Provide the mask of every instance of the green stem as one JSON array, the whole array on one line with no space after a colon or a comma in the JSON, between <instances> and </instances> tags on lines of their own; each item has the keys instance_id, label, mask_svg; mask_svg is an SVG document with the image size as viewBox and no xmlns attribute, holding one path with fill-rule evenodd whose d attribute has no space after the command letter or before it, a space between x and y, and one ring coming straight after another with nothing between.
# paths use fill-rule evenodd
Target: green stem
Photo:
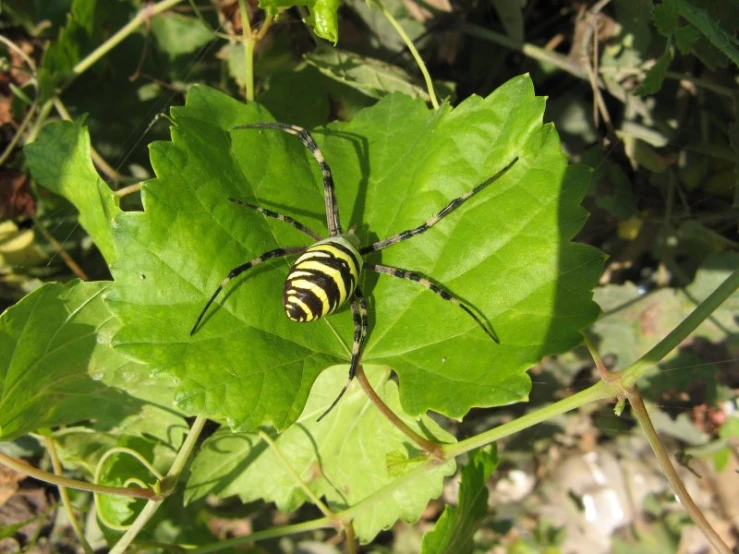
<instances>
[{"instance_id":1,"label":"green stem","mask_svg":"<svg viewBox=\"0 0 739 554\"><path fill-rule=\"evenodd\" d=\"M170 488L174 487L182 472L193 450L207 419L199 416L194 422L164 481L165 485ZM127 531L110 551L110 554L122 554L148 522L164 501L164 498L158 500L149 502L145 506Z\"/></svg>"},{"instance_id":2,"label":"green stem","mask_svg":"<svg viewBox=\"0 0 739 554\"><path fill-rule=\"evenodd\" d=\"M548 406L524 415L514 420L457 443L443 446L443 450L446 457L455 457L463 453L470 451L501 439L512 434L592 402L617 396L621 392L620 387L602 381L582 391Z\"/></svg>"},{"instance_id":3,"label":"green stem","mask_svg":"<svg viewBox=\"0 0 739 554\"><path fill-rule=\"evenodd\" d=\"M29 144L35 141L49 114L53 108L53 104L51 100L47 100L42 106L37 117L26 138L25 144Z\"/></svg>"},{"instance_id":4,"label":"green stem","mask_svg":"<svg viewBox=\"0 0 739 554\"><path fill-rule=\"evenodd\" d=\"M83 73L131 34L139 27L147 21L183 1L184 0L165 0L152 6L148 5L139 11L134 18L111 37L82 60L73 67L72 74L76 77Z\"/></svg>"},{"instance_id":5,"label":"green stem","mask_svg":"<svg viewBox=\"0 0 739 554\"><path fill-rule=\"evenodd\" d=\"M251 28L246 4L246 0L238 0L241 20L242 24L243 42L245 61L245 94L247 102L253 102L255 97L254 90L254 51L256 42L256 38Z\"/></svg>"},{"instance_id":6,"label":"green stem","mask_svg":"<svg viewBox=\"0 0 739 554\"><path fill-rule=\"evenodd\" d=\"M296 472L290 463L280 450L278 446L266 432L260 431L259 434L260 438L266 442L281 461L288 472L308 497L319 509L323 513L325 517L335 521L335 515L321 500Z\"/></svg>"},{"instance_id":7,"label":"green stem","mask_svg":"<svg viewBox=\"0 0 739 554\"><path fill-rule=\"evenodd\" d=\"M362 388L369 399L388 420L400 431L431 455L438 458L441 458L441 444L421 436L417 433L389 408L377 394L371 384L368 380L361 364L357 367L356 377ZM387 369L385 380L389 377L391 370Z\"/></svg>"},{"instance_id":8,"label":"green stem","mask_svg":"<svg viewBox=\"0 0 739 554\"><path fill-rule=\"evenodd\" d=\"M68 489L63 486L58 486L59 494L73 530L81 544L85 554L93 554L94 551L87 541L83 531L75 515L69 495ZM50 436L45 436L44 438L54 471L57 476L62 476L63 470L56 450L54 438Z\"/></svg>"},{"instance_id":9,"label":"green stem","mask_svg":"<svg viewBox=\"0 0 739 554\"><path fill-rule=\"evenodd\" d=\"M437 99L431 78L427 68L422 58L409 37L400 24L386 8L380 0L374 0L374 1L388 20L398 33L411 53L419 68L424 78L430 100L434 109L439 109L439 103Z\"/></svg>"},{"instance_id":10,"label":"green stem","mask_svg":"<svg viewBox=\"0 0 739 554\"><path fill-rule=\"evenodd\" d=\"M689 494L663 446L653 425L638 389L634 386L628 396L632 409L632 414L640 424L645 435L657 458L664 473L683 506L694 522L701 530L715 550L723 554L728 554L732 552L712 527Z\"/></svg>"},{"instance_id":11,"label":"green stem","mask_svg":"<svg viewBox=\"0 0 739 554\"><path fill-rule=\"evenodd\" d=\"M727 299L739 288L739 269L737 269L712 293L695 308L680 324L655 346L630 366L620 373L622 387L628 388L634 385L650 367L655 365L680 344L684 340Z\"/></svg>"},{"instance_id":12,"label":"green stem","mask_svg":"<svg viewBox=\"0 0 739 554\"><path fill-rule=\"evenodd\" d=\"M188 550L188 554L206 554L249 544L262 540L270 539L308 531L335 527L329 518L323 518L312 520L307 522L270 529L263 531L259 531L243 537L234 538L198 548L192 550Z\"/></svg>"},{"instance_id":13,"label":"green stem","mask_svg":"<svg viewBox=\"0 0 739 554\"><path fill-rule=\"evenodd\" d=\"M151 490L144 490L137 488L128 488L105 486L67 478L35 468L25 463L4 454L0 452L0 463L14 470L27 475L44 482L77 490L81 490L96 493L108 494L138 498L149 500L157 498L162 495L160 495Z\"/></svg>"}]
</instances>

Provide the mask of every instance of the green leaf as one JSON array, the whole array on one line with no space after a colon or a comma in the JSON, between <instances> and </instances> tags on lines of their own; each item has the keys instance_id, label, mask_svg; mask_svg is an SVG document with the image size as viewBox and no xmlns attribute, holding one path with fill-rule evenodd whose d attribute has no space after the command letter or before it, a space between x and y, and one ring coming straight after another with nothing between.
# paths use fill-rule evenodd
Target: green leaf
<instances>
[{"instance_id":1,"label":"green leaf","mask_svg":"<svg viewBox=\"0 0 739 554\"><path fill-rule=\"evenodd\" d=\"M647 71L643 82L635 89L635 94L644 96L654 94L660 90L670 64L674 56L674 48L670 39L668 39L668 43L664 52L651 68Z\"/></svg>"},{"instance_id":2,"label":"green leaf","mask_svg":"<svg viewBox=\"0 0 739 554\"><path fill-rule=\"evenodd\" d=\"M309 15L304 22L312 27L316 35L329 41L335 45L338 40L338 23L337 14L340 4L339 0L259 0L259 7L266 11L275 18L279 18L279 12L283 10L296 6L306 6L309 11Z\"/></svg>"},{"instance_id":3,"label":"green leaf","mask_svg":"<svg viewBox=\"0 0 739 554\"><path fill-rule=\"evenodd\" d=\"M598 346L601 356L612 354L618 356L618 368L624 368L631 364L679 324L695 307L721 284L739 264L739 255L733 253L708 255L699 269L693 282L684 290L663 288L644 295L634 284L608 285L596 290L595 298L605 313L591 329L602 338ZM715 343L724 341L739 331L734 314L739 313L739 293L735 293L702 324L693 333L692 337L703 337ZM675 352L663 360L664 364L678 354ZM665 372L664 377L668 379L672 372Z\"/></svg>"},{"instance_id":4,"label":"green leaf","mask_svg":"<svg viewBox=\"0 0 739 554\"><path fill-rule=\"evenodd\" d=\"M370 301L370 331L363 361L387 365L399 374L402 406L414 416L431 409L459 419L472 407L507 404L525 399L531 385L525 370L547 354L565 351L579 342L579 330L593 320L598 310L590 297L602 267L602 254L590 247L569 242L587 217L580 203L588 187L588 174L581 166L568 167L553 126L542 124L544 100L535 97L529 77L515 78L487 98L472 97L455 108L428 109L422 100L394 94L358 114L351 123L336 123L314 134L336 177L338 203L345 227L356 226L361 244L417 226L449 202L495 174L518 156L518 162L503 176L426 233L369 257L371 261L419 271L448 286L488 318L502 341L495 345L463 311L410 281L367 273L362 286ZM267 422L283 430L300 416L313 381L327 366L349 362L354 327L349 309L307 325L287 320L280 301L289 261L271 261L235 282L211 309L193 338L188 334L207 299L232 268L279 246L308 245L311 241L289 225L227 202L228 196L256 202L296 218L325 235L326 227L320 171L311 155L295 138L279 131L231 130L234 125L270 119L256 103L247 106L206 88L191 89L185 108L173 108L173 142L152 144L152 163L158 178L143 185L144 213L123 212L116 220L114 235L118 258L112 269L116 281L109 294L110 305L124 325L114 338L116 348L179 380L178 405L189 413L228 421L235 430L249 430Z\"/></svg>"},{"instance_id":5,"label":"green leaf","mask_svg":"<svg viewBox=\"0 0 739 554\"><path fill-rule=\"evenodd\" d=\"M735 66L739 67L739 39L721 26L720 22L713 19L709 13L693 5L687 0L675 0L678 4L679 12L680 16L684 18L692 25L699 30L712 46L724 54Z\"/></svg>"},{"instance_id":6,"label":"green leaf","mask_svg":"<svg viewBox=\"0 0 739 554\"><path fill-rule=\"evenodd\" d=\"M415 79L400 67L354 53L332 48L324 48L311 53L305 56L306 61L328 77L352 87L373 98L380 98L394 92L401 92L415 98L422 98L428 101L428 95L425 89L414 83Z\"/></svg>"},{"instance_id":7,"label":"green leaf","mask_svg":"<svg viewBox=\"0 0 739 554\"><path fill-rule=\"evenodd\" d=\"M508 36L515 40L522 42L524 41L524 19L523 12L524 2L517 0L492 0L492 4L505 31Z\"/></svg>"},{"instance_id":8,"label":"green leaf","mask_svg":"<svg viewBox=\"0 0 739 554\"><path fill-rule=\"evenodd\" d=\"M678 9L678 0L663 0L660 4L656 5L653 10L652 15L653 20L658 32L663 36L668 37L672 35L676 32L679 18Z\"/></svg>"},{"instance_id":9,"label":"green leaf","mask_svg":"<svg viewBox=\"0 0 739 554\"><path fill-rule=\"evenodd\" d=\"M687 54L693 52L696 44L700 39L702 35L696 28L690 25L686 25L677 29L675 33L675 39L676 45L682 54Z\"/></svg>"},{"instance_id":10,"label":"green leaf","mask_svg":"<svg viewBox=\"0 0 739 554\"><path fill-rule=\"evenodd\" d=\"M112 219L121 212L116 196L98 174L94 167L90 158L90 138L81 118L73 122L57 122L47 125L42 131L37 140L24 148L26 160L32 175L38 183L63 196L73 204L80 213L79 222L93 240L108 263L114 262L115 256L112 235Z\"/></svg>"},{"instance_id":11,"label":"green leaf","mask_svg":"<svg viewBox=\"0 0 739 554\"><path fill-rule=\"evenodd\" d=\"M169 12L156 17L151 20L151 31L155 38L160 49L168 54L171 59L183 54L188 54L197 50L215 38L213 34L200 19Z\"/></svg>"},{"instance_id":12,"label":"green leaf","mask_svg":"<svg viewBox=\"0 0 739 554\"><path fill-rule=\"evenodd\" d=\"M458 503L456 507L448 504L432 531L424 534L421 554L459 554L472 553L474 547L473 536L488 511L488 492L486 484L492 473L499 463L497 448L493 447L476 450L471 453L467 465L462 469Z\"/></svg>"},{"instance_id":13,"label":"green leaf","mask_svg":"<svg viewBox=\"0 0 739 554\"><path fill-rule=\"evenodd\" d=\"M137 387L148 388L151 395L165 404L172 403L150 378L144 366L128 360L112 350L106 341L118 327L100 297L110 283L87 283L75 281L65 285L47 284L28 295L0 316L0 436L4 441L46 427L68 424L87 419L95 419L99 429L111 428L124 422L129 415L140 414L144 406L143 401L107 385L127 381L129 391L135 391ZM150 412L154 421L161 416L161 412ZM134 426L134 420L128 420L128 425Z\"/></svg>"},{"instance_id":14,"label":"green leaf","mask_svg":"<svg viewBox=\"0 0 739 554\"><path fill-rule=\"evenodd\" d=\"M58 39L50 44L46 50L39 69L39 103L44 103L56 93L56 89L71 77L72 68L83 58L83 53L92 49L93 37L96 33L97 0L73 0L69 17L66 26L60 30Z\"/></svg>"},{"instance_id":15,"label":"green leaf","mask_svg":"<svg viewBox=\"0 0 739 554\"><path fill-rule=\"evenodd\" d=\"M428 469L402 488L402 501L370 504L354 513L353 528L362 542L370 542L381 530L390 528L399 518L411 524L419 519L429 500L442 494L443 477L454 473L454 460L437 466L374 407L355 381L335 410L319 423L316 419L346 380L346 367L336 365L320 375L303 413L296 424L274 439L278 449L291 467L316 495L325 497L331 510L337 511L353 506L421 466L428 465ZM238 495L244 503L260 499L274 502L282 512L293 512L307 500L307 496L272 448L256 435L221 431L207 440L193 462L186 492L187 502L212 494L222 497ZM365 365L365 371L373 387L391 409L419 434L438 442L453 442L454 438L426 416L416 420L403 413L399 403L397 388L387 368Z\"/></svg>"}]
</instances>

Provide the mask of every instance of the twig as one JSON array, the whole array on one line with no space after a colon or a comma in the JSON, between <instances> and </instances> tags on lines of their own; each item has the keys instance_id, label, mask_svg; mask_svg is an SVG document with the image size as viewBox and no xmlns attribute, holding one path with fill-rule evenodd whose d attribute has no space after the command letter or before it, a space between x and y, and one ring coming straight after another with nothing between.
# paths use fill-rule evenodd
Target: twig
<instances>
[{"instance_id":1,"label":"twig","mask_svg":"<svg viewBox=\"0 0 739 554\"><path fill-rule=\"evenodd\" d=\"M238 0L242 27L243 43L245 59L245 95L247 102L253 102L255 97L254 92L254 51L256 42L256 38L251 28L246 4L246 0Z\"/></svg>"},{"instance_id":2,"label":"twig","mask_svg":"<svg viewBox=\"0 0 739 554\"><path fill-rule=\"evenodd\" d=\"M194 421L186 439L179 451L164 481L169 490L173 489L183 470L207 420L206 418L198 417ZM130 527L110 551L110 554L122 554L132 542L161 505L164 500L163 497L155 500L148 502L136 518Z\"/></svg>"},{"instance_id":3,"label":"twig","mask_svg":"<svg viewBox=\"0 0 739 554\"><path fill-rule=\"evenodd\" d=\"M72 73L75 77L82 74L100 59L148 20L171 8L184 0L165 0L153 6L147 6L140 10L132 20L96 49L73 67Z\"/></svg>"},{"instance_id":4,"label":"twig","mask_svg":"<svg viewBox=\"0 0 739 554\"><path fill-rule=\"evenodd\" d=\"M86 554L93 554L94 551L87 541L83 532L75 515L69 495L68 490L65 486L59 485L58 488L59 494L71 525L81 544ZM56 449L53 436L44 436L44 440L46 444L55 474L61 477L63 470Z\"/></svg>"},{"instance_id":5,"label":"twig","mask_svg":"<svg viewBox=\"0 0 739 554\"><path fill-rule=\"evenodd\" d=\"M27 113L3 152L0 155L0 166L2 166L15 148L21 137L36 111L38 104L38 86L36 86L36 95ZM9 48L18 54L30 68L33 81L38 82L37 70L34 62L17 44L0 34L0 42L4 43Z\"/></svg>"},{"instance_id":6,"label":"twig","mask_svg":"<svg viewBox=\"0 0 739 554\"><path fill-rule=\"evenodd\" d=\"M141 183L136 183L122 188L115 191L113 194L121 198L139 191L142 187L143 183L139 182Z\"/></svg>"},{"instance_id":7,"label":"twig","mask_svg":"<svg viewBox=\"0 0 739 554\"><path fill-rule=\"evenodd\" d=\"M731 549L726 545L707 520L701 511L694 502L673 465L668 454L664 448L652 423L638 388L634 385L629 392L628 399L632 407L632 414L637 420L641 426L649 443L653 450L667 479L672 486L682 505L688 513L695 524L699 527L715 550L723 554L731 554Z\"/></svg>"},{"instance_id":8,"label":"twig","mask_svg":"<svg viewBox=\"0 0 739 554\"><path fill-rule=\"evenodd\" d=\"M356 373L356 377L363 390L370 400L391 423L399 430L414 442L420 446L431 455L436 458L440 458L442 445L436 442L421 436L412 429L389 408L377 394L368 380L361 365L359 365Z\"/></svg>"},{"instance_id":9,"label":"twig","mask_svg":"<svg viewBox=\"0 0 739 554\"><path fill-rule=\"evenodd\" d=\"M39 230L44 237L52 246L57 254L61 257L65 264L76 276L84 281L90 280L89 278L82 268L77 263L66 251L61 243L55 239L37 218L33 218L35 228Z\"/></svg>"},{"instance_id":10,"label":"twig","mask_svg":"<svg viewBox=\"0 0 739 554\"><path fill-rule=\"evenodd\" d=\"M402 27L380 0L374 0L374 1L388 20L398 33L411 53L424 78L430 101L434 109L439 109L439 103L434 89L432 80L425 64L412 41Z\"/></svg>"},{"instance_id":11,"label":"twig","mask_svg":"<svg viewBox=\"0 0 739 554\"><path fill-rule=\"evenodd\" d=\"M257 434L266 442L281 461L286 470L305 493L311 500L327 518L334 520L337 519L335 515L310 488L297 473L281 451L278 446L267 433L261 431Z\"/></svg>"},{"instance_id":12,"label":"twig","mask_svg":"<svg viewBox=\"0 0 739 554\"><path fill-rule=\"evenodd\" d=\"M41 470L21 461L0 453L0 463L17 471L23 473L41 481L77 490L81 490L91 492L138 498L149 500L163 497L163 495L152 490L148 489L120 487L105 486L67 478L48 472Z\"/></svg>"}]
</instances>

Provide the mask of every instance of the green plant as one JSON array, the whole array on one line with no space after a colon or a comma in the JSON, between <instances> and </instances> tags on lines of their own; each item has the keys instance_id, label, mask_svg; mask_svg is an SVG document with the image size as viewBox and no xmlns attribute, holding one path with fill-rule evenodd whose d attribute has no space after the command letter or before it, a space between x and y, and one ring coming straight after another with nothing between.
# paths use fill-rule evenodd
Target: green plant
<instances>
[{"instance_id":1,"label":"green plant","mask_svg":"<svg viewBox=\"0 0 739 554\"><path fill-rule=\"evenodd\" d=\"M739 287L739 270L729 264L718 280L688 289L694 306L661 337L642 336L651 349L630 357L621 343L622 371L609 372L598 355L618 334L608 332L591 295L603 271L604 255L597 248L572 241L588 219L581 202L591 192L591 172L582 164L569 165L554 125L543 123L545 106L529 75L515 76L487 95L439 101L426 66L395 13L377 3L420 67L426 89L408 81L407 72L368 64L357 71L353 54L312 55L316 71L302 65L288 76L276 71L259 95L256 76L268 53L254 63L255 52L286 5L266 3L262 28L252 28L247 3L239 1L242 43L228 65L238 68L247 103L207 86L193 86L167 117L171 139L151 143L149 150L154 178L129 182L94 153L85 119L46 123L52 109L67 113L60 96L137 27L149 21L163 51L173 56L183 46L169 39L172 28L190 30L193 44L204 44L216 25L237 36L227 23L206 19L194 3L192 17L153 24L178 2L167 0L147 8L93 49L104 14L92 0L73 0L72 15L38 67L28 58L35 96L17 137L26 132L23 160L48 205L50 223L59 209L75 207L79 224L94 243L113 279L45 284L23 297L0 317L0 436L6 443L30 433L42 437L58 476L31 468L0 452L0 462L58 485L71 514L67 487L97 492L96 512L114 552L122 552L136 540L136 549L196 545L195 552L213 552L261 540L325 528L341 530L351 551L357 541L369 543L399 520L415 522L455 469L457 457L467 454L458 509L448 507L422 545L424 553L473 551L473 535L486 516L486 481L500 461L491 443L571 410L604 399L628 401L684 506L718 551L729 551L687 494L654 430L637 384L709 316L735 326L717 310ZM445 283L487 317L501 340L495 345L468 319L411 284L365 276L362 283L373 317L359 380L325 421L315 422L344 383L354 329L348 310L310 325L297 325L283 316L279 300L288 265L272 261L230 289L193 338L189 332L205 297L232 267L265 251L305 240L296 230L255 213L237 210L226 200L232 196L289 215L326 234L321 182L312 156L296 141L275 133L238 133L233 126L281 118L292 109L281 95L296 83L316 83L340 96L352 117L328 123L328 108L305 92L298 118L326 115L309 126L334 173L339 207L364 244L414 226L501 168L501 160L518 159L508 172L428 232L382 253L382 263L416 269ZM603 380L575 394L463 438L427 414L431 411L460 421L474 408L503 406L527 400L532 386L527 370L544 357L567 353L584 341L581 332L592 325L602 344L584 338ZM273 503L287 514L310 502L322 515L216 543L201 520L170 537L171 521L203 512L207 496ZM318 36L337 41L336 4L316 2L306 18ZM607 207L626 221L632 214L622 191ZM537 542L555 549L560 533L542 524ZM61 477L60 459L89 482ZM116 192L99 175L92 160L105 175L125 185ZM201 438L208 418L222 427ZM655 21L673 5L667 1L659 6ZM84 547L90 551L81 527L75 526ZM127 202L140 191L140 204Z\"/></svg>"}]
</instances>

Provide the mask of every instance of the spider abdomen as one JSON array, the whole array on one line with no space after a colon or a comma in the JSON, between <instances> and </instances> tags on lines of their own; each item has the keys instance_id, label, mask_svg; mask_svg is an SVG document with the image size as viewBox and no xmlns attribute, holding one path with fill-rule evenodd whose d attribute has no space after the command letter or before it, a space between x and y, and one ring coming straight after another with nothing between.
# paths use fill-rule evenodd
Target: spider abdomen
<instances>
[{"instance_id":1,"label":"spider abdomen","mask_svg":"<svg viewBox=\"0 0 739 554\"><path fill-rule=\"evenodd\" d=\"M352 239L354 235L339 235L318 242L309 247L296 261L290 269L285 284L283 295L283 303L287 317L296 322L313 321L333 313L351 297L357 285L362 267L362 258Z\"/></svg>"}]
</instances>

